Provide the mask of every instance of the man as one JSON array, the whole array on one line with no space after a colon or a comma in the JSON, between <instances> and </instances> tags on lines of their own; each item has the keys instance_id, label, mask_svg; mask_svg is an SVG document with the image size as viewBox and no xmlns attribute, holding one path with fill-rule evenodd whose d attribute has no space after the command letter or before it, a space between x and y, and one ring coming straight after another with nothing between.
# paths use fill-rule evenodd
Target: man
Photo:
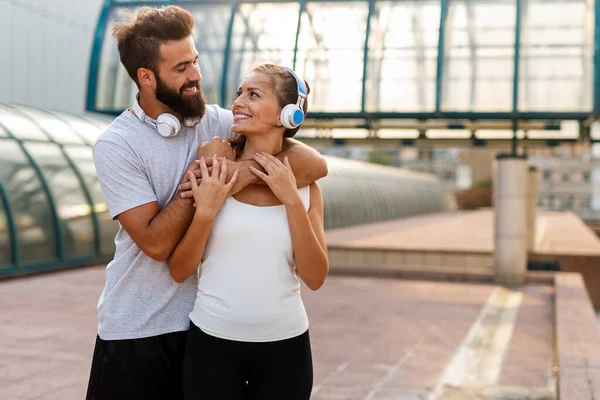
<instances>
[{"instance_id":1,"label":"man","mask_svg":"<svg viewBox=\"0 0 600 400\"><path fill-rule=\"evenodd\" d=\"M121 61L139 89L139 96L132 109L124 111L98 140L94 148L94 159L101 188L111 216L119 221L120 229L115 239L116 252L106 271L106 283L98 304L99 325L87 395L88 400L182 399L181 370L191 310L196 296L197 278L192 276L179 285L170 276L166 261L188 228L194 213L193 199L176 191L187 169L196 170L194 160L202 156L211 159L214 154L228 157L228 181L235 170L240 170L232 194L249 184L259 183L248 167L260 168L253 160L234 162L232 149L222 139L230 134L233 119L231 112L205 103L200 86L201 77L193 35L194 20L190 13L176 6L169 6L158 9L145 7L131 21L119 24L114 29ZM317 152L297 142L289 141L280 158L288 156L299 186L305 186L327 174L326 163Z\"/></svg>"}]
</instances>

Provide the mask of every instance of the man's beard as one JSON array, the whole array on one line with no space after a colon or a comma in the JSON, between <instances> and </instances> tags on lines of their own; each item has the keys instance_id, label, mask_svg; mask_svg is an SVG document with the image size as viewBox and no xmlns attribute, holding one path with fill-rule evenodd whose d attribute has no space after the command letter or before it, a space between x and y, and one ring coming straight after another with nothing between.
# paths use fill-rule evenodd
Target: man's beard
<instances>
[{"instance_id":1,"label":"man's beard","mask_svg":"<svg viewBox=\"0 0 600 400\"><path fill-rule=\"evenodd\" d=\"M180 88L179 93L165 85L163 81L155 73L157 83L155 95L158 100L167 106L173 111L180 114L184 118L202 118L205 112L206 104L203 92L198 82L188 82ZM184 90L191 87L196 87L198 91L193 95L183 95Z\"/></svg>"}]
</instances>

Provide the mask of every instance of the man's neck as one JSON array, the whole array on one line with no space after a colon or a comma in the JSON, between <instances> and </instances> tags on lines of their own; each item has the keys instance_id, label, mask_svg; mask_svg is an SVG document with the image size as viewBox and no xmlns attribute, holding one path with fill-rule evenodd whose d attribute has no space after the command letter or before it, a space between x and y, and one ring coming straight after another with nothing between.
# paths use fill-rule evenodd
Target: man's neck
<instances>
[{"instance_id":1,"label":"man's neck","mask_svg":"<svg viewBox=\"0 0 600 400\"><path fill-rule=\"evenodd\" d=\"M180 114L174 112L162 103L157 100L148 96L144 96L140 94L138 102L141 108L147 116L155 120L163 113L169 113L175 115L181 122L182 118Z\"/></svg>"}]
</instances>

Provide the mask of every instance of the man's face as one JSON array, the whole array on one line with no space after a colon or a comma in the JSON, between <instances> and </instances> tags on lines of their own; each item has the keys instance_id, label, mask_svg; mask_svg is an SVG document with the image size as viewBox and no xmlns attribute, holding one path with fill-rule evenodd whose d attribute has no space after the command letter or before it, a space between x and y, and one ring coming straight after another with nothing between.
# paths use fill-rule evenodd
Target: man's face
<instances>
[{"instance_id":1,"label":"man's face","mask_svg":"<svg viewBox=\"0 0 600 400\"><path fill-rule=\"evenodd\" d=\"M161 58L158 73L155 73L156 81L155 97L174 112L181 114L182 118L193 117L203 117L205 110L206 102L200 84L202 77L198 63L198 56L192 36L182 40L167 42L160 48Z\"/></svg>"}]
</instances>

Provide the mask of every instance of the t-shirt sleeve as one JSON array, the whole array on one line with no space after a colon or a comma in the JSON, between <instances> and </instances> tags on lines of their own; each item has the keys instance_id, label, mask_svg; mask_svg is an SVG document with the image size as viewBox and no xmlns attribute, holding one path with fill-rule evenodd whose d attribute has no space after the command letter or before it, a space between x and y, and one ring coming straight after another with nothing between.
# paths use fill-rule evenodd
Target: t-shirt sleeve
<instances>
[{"instance_id":1,"label":"t-shirt sleeve","mask_svg":"<svg viewBox=\"0 0 600 400\"><path fill-rule=\"evenodd\" d=\"M114 143L101 141L95 144L93 151L93 157L100 188L112 219L120 214L132 208L158 200L156 195L150 184L148 177L139 158L130 150Z\"/></svg>"},{"instance_id":2,"label":"t-shirt sleeve","mask_svg":"<svg viewBox=\"0 0 600 400\"><path fill-rule=\"evenodd\" d=\"M229 139L235 137L235 135L232 131L233 119L233 115L231 111L224 109L218 106L215 120L212 127L210 128L214 129L213 136L218 136L225 139Z\"/></svg>"}]
</instances>

